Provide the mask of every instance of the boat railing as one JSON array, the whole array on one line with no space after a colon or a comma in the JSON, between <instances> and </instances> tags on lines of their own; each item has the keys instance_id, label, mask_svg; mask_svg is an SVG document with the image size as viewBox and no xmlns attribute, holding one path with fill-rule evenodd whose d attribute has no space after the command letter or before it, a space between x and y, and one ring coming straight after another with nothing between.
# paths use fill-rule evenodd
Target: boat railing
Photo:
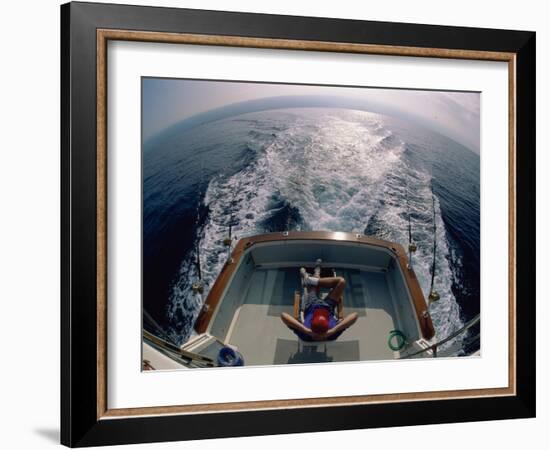
<instances>
[{"instance_id":1,"label":"boat railing","mask_svg":"<svg viewBox=\"0 0 550 450\"><path fill-rule=\"evenodd\" d=\"M415 357L431 352L433 357L438 357L453 356L459 351L479 340L480 336L479 332L473 336L470 336L465 339L466 343L462 341L457 343L451 344L451 346L441 351L440 347L458 337L468 332L469 330L480 322L480 315L478 314L459 329L440 341L434 344L420 350L414 353L403 356L402 359L407 359Z\"/></svg>"},{"instance_id":2,"label":"boat railing","mask_svg":"<svg viewBox=\"0 0 550 450\"><path fill-rule=\"evenodd\" d=\"M185 350L151 333L144 329L143 332L143 339L154 348L170 358L183 365L197 367L214 367L214 362L212 359L202 355Z\"/></svg>"}]
</instances>

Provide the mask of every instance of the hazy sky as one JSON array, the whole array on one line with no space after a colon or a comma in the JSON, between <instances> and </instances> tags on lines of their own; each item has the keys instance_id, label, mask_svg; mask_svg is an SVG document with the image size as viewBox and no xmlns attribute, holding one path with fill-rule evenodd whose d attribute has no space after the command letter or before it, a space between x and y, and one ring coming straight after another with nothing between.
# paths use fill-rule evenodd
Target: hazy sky
<instances>
[{"instance_id":1,"label":"hazy sky","mask_svg":"<svg viewBox=\"0 0 550 450\"><path fill-rule=\"evenodd\" d=\"M337 96L358 101L363 100L370 105L378 104L410 117L415 117L424 124L479 153L480 129L480 93L420 91L393 89L356 88L231 82L144 78L142 88L143 138L147 139L167 127L197 114L230 104L267 97L316 95ZM379 112L373 107L373 112Z\"/></svg>"}]
</instances>

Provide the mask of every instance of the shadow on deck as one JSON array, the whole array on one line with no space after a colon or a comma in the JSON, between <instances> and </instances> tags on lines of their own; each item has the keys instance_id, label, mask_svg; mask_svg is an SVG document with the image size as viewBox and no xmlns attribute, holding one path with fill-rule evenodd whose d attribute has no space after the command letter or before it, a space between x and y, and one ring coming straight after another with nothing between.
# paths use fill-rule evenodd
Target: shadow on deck
<instances>
[{"instance_id":1,"label":"shadow on deck","mask_svg":"<svg viewBox=\"0 0 550 450\"><path fill-rule=\"evenodd\" d=\"M300 289L299 268L289 268L267 269L259 268L254 271L250 279L243 305L235 312L233 330L229 338L230 343L237 346L245 358L247 365L260 365L371 360L395 359L396 355L387 345L387 337L390 331L396 327L396 317L385 273L336 268L337 275L346 278L346 290L344 296L344 313L358 312L358 321L335 342L304 343L284 325L280 318L281 312L293 313L293 292Z\"/></svg>"}]
</instances>

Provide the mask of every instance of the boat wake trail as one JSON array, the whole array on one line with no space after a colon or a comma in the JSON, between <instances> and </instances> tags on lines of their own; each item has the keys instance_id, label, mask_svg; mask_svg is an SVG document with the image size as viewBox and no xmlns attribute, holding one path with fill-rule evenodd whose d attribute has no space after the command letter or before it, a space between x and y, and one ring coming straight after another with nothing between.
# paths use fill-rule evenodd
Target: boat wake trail
<instances>
[{"instance_id":1,"label":"boat wake trail","mask_svg":"<svg viewBox=\"0 0 550 450\"><path fill-rule=\"evenodd\" d=\"M196 232L200 245L202 274L205 289L202 297L192 292L191 284L197 280L196 251L191 251L183 261L172 291L168 312L172 325L171 336L181 344L191 336L192 326L211 287L228 256L228 249L222 244L231 224L235 238L265 232L291 230L325 230L361 233L397 242L407 248L409 214L412 227L412 238L418 247L414 260L414 268L425 296L429 294L433 253L433 212L430 168L414 162L414 152L393 133L384 116L360 111L329 109L295 109L241 116L238 120L247 122L249 129L246 147L235 166L210 180L201 206L203 219ZM438 338L444 337L461 326L460 310L452 290L453 282L457 283L457 274L452 270L453 256L447 239L438 199L435 203L437 253L435 286L442 299L430 307Z\"/></svg>"}]
</instances>

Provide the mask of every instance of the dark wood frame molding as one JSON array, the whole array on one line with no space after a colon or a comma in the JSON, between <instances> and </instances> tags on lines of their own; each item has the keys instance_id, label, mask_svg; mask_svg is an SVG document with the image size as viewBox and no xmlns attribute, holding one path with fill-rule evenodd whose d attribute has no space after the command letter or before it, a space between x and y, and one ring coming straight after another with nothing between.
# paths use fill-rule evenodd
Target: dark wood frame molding
<instances>
[{"instance_id":1,"label":"dark wood frame molding","mask_svg":"<svg viewBox=\"0 0 550 450\"><path fill-rule=\"evenodd\" d=\"M61 6L61 164L62 240L61 383L61 442L70 446L81 446L315 431L528 417L535 415L535 175L535 33L529 32L270 15L85 3L71 3ZM356 53L507 61L509 69L509 311L509 383L508 388L272 401L123 409L108 409L106 393L106 277L107 269L106 188L107 116L106 54L108 40L120 40Z\"/></svg>"}]
</instances>

